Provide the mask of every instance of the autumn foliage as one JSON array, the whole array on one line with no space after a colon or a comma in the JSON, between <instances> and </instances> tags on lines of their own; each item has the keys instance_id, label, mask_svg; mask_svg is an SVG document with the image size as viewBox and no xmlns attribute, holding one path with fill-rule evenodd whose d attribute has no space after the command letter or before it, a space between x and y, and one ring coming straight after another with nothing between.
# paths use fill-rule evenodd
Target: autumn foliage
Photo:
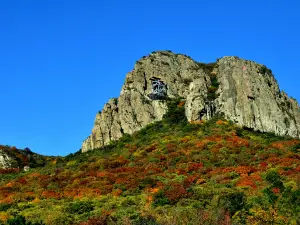
<instances>
[{"instance_id":1,"label":"autumn foliage","mask_svg":"<svg viewBox=\"0 0 300 225\"><path fill-rule=\"evenodd\" d=\"M152 124L131 136L127 136L105 148L85 153L72 154L66 157L43 159L43 165L26 172L16 168L0 170L0 224L15 216L17 211L31 222L42 222L47 224L164 224L299 224L300 186L300 157L297 151L300 141L285 137L278 137L272 134L258 133L240 128L230 122L219 118L211 121L191 124L185 123L176 115L173 119ZM12 148L17 158L26 163L26 154ZM177 113L181 113L184 102L179 102L172 110Z\"/></svg>"}]
</instances>

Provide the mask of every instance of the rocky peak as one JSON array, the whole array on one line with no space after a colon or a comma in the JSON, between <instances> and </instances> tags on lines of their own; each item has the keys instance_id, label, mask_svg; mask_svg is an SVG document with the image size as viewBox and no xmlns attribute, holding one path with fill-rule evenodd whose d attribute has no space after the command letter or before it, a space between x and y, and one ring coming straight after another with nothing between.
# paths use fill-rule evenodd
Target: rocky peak
<instances>
[{"instance_id":1,"label":"rocky peak","mask_svg":"<svg viewBox=\"0 0 300 225\"><path fill-rule=\"evenodd\" d=\"M271 70L260 64L250 61L230 56L219 59L214 63L206 64L196 62L188 56L181 54L175 54L169 51L159 51L143 57L137 61L132 71L128 73L119 97L114 99L110 99L101 112L96 115L95 124L92 130L92 134L85 140L82 146L82 152L102 147L112 140L117 140L125 133L131 134L141 129L151 122L161 120L167 109L166 102L149 98L152 91L152 77L162 80L167 86L167 97L172 98L181 97L185 99L185 110L188 121L193 121L203 119L209 119L216 113L221 114L240 125L262 131L274 132L279 135L289 135L295 137L300 137L300 113L297 101L288 97L285 93L281 92Z\"/></svg>"}]
</instances>

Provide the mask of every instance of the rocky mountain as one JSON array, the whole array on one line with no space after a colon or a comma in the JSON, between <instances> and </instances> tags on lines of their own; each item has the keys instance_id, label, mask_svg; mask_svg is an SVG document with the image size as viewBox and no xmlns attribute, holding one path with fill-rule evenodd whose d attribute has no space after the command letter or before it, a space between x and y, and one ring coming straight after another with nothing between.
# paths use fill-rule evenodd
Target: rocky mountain
<instances>
[{"instance_id":1,"label":"rocky mountain","mask_svg":"<svg viewBox=\"0 0 300 225\"><path fill-rule=\"evenodd\" d=\"M273 132L278 135L287 135L300 138L300 113L299 106L296 100L288 97L285 93L281 92L271 70L260 64L248 60L244 60L237 57L227 56L217 60L217 62L208 64L200 63L183 54L175 54L169 51L158 51L144 57L137 61L133 70L126 75L126 80L118 98L110 99L101 112L96 115L94 126L91 135L83 142L82 152L102 147L111 141L119 139L126 133L130 134L141 129L150 123L161 120L167 109L166 101L151 98L149 94L153 93L153 80L162 81L166 86L166 98L182 98L185 102L185 113L188 121L206 120L217 114L222 115L226 119L231 120L239 125L263 132Z\"/></svg>"}]
</instances>

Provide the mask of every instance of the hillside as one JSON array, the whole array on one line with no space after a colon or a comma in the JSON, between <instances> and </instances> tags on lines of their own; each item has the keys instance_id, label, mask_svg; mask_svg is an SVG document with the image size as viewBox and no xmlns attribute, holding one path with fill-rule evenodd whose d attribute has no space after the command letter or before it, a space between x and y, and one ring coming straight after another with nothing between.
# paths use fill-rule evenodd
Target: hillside
<instances>
[{"instance_id":1,"label":"hillside","mask_svg":"<svg viewBox=\"0 0 300 225\"><path fill-rule=\"evenodd\" d=\"M79 152L50 161L43 167L34 168L27 172L15 172L1 174L0 185L0 222L11 224L49 224L53 225L76 224L84 225L91 224L132 224L136 225L181 224L228 224L300 224L300 140L285 136L281 137L270 133L263 133L239 126L217 115L208 121L186 122L184 101L166 100L164 102L168 107L168 111L162 120L150 124L131 135L126 135L104 147L83 153Z\"/></svg>"},{"instance_id":2,"label":"hillside","mask_svg":"<svg viewBox=\"0 0 300 225\"><path fill-rule=\"evenodd\" d=\"M40 155L33 152L28 148L23 149L19 149L14 146L4 145L0 145L0 172L1 174L8 173L11 171L15 170L16 171L20 171L24 170L24 167L27 167L27 169L39 167L43 166L48 163L46 162L48 161L54 158L55 157L49 157Z\"/></svg>"}]
</instances>

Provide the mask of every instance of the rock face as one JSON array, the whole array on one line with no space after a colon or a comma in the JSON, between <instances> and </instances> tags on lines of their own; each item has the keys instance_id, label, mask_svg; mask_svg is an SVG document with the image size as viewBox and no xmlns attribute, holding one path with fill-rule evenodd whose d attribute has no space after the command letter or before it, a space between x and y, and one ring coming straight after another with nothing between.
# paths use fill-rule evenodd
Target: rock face
<instances>
[{"instance_id":1,"label":"rock face","mask_svg":"<svg viewBox=\"0 0 300 225\"><path fill-rule=\"evenodd\" d=\"M2 150L0 148L0 168L2 169L6 169L11 167L11 161L12 161L10 157Z\"/></svg>"},{"instance_id":2,"label":"rock face","mask_svg":"<svg viewBox=\"0 0 300 225\"><path fill-rule=\"evenodd\" d=\"M101 112L96 115L95 123L91 135L83 142L82 152L101 147L108 144L111 140L117 140L125 133L131 134L141 129L151 122L161 120L167 109L166 102L158 100L153 100L148 97L152 90L151 77L158 77L166 83L168 97L172 98L181 97L185 99L185 109L187 120L192 121L209 118L218 113L240 125L262 131L273 132L279 135L287 135L300 138L300 113L299 106L296 100L288 97L285 93L281 92L271 71L264 66L251 61L240 59L236 57L223 57L215 63L208 64L198 63L186 55L176 54L169 51L159 51L137 61L133 70L128 73L119 97L114 99L110 99Z\"/></svg>"}]
</instances>

